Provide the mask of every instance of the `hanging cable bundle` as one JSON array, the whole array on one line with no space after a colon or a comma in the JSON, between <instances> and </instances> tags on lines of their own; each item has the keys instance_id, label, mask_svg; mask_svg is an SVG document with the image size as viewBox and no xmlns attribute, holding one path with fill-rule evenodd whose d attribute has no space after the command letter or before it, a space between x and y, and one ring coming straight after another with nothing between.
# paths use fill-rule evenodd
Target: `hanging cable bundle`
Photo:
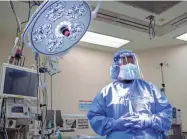
<instances>
[{"instance_id":1,"label":"hanging cable bundle","mask_svg":"<svg viewBox=\"0 0 187 139\"><path fill-rule=\"evenodd\" d=\"M34 6L40 6L41 3L38 1L39 2L33 1L35 3L31 5L31 3L32 2L28 1L29 5L28 3L28 16L26 21L20 23L23 24L24 24L28 22L30 18L31 14L31 11Z\"/></svg>"},{"instance_id":2,"label":"hanging cable bundle","mask_svg":"<svg viewBox=\"0 0 187 139\"><path fill-rule=\"evenodd\" d=\"M10 0L10 5L16 19L17 27L17 31L16 36L18 36L18 33L21 32L21 21L17 15L15 10L14 7L13 2Z\"/></svg>"},{"instance_id":3,"label":"hanging cable bundle","mask_svg":"<svg viewBox=\"0 0 187 139\"><path fill-rule=\"evenodd\" d=\"M149 16L150 23L149 24L149 33L150 39L154 38L155 36L155 23L156 25L155 17L153 16Z\"/></svg>"},{"instance_id":4,"label":"hanging cable bundle","mask_svg":"<svg viewBox=\"0 0 187 139\"><path fill-rule=\"evenodd\" d=\"M22 24L24 24L28 22L30 18L31 14L31 11L32 7L37 6L39 6L41 3L38 1L34 1L34 4L31 4L30 0L28 3L28 16L26 21L22 22L21 21L18 15L17 14L12 0L10 0L10 6L15 17L17 25L16 38L14 43L14 47L13 47L10 55L8 59L8 63L11 64L13 64L19 66L24 66L25 60L25 56L23 55L23 51L24 43L22 41L21 35L23 31L22 26Z\"/></svg>"}]
</instances>

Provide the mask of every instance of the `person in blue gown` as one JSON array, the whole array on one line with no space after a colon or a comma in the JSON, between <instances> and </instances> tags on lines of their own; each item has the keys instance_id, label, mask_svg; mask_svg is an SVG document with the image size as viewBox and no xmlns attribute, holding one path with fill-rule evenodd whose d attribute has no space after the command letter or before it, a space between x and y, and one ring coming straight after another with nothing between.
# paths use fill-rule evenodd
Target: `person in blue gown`
<instances>
[{"instance_id":1,"label":"person in blue gown","mask_svg":"<svg viewBox=\"0 0 187 139\"><path fill-rule=\"evenodd\" d=\"M93 130L99 135L104 136L108 139L162 139L166 137L171 127L172 123L172 107L163 92L161 92L151 83L142 79L141 71L136 56L132 51L128 50L121 50L114 55L114 59L110 74L113 82L103 88L99 94L95 97L91 105L87 115L88 119Z\"/></svg>"}]
</instances>

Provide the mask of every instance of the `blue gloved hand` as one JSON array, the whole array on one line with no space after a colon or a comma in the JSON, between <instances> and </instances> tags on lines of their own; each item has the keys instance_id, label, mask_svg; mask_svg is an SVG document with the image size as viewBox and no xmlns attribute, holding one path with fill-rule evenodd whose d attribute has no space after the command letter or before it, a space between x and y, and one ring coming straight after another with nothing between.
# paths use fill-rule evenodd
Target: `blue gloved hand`
<instances>
[{"instance_id":1,"label":"blue gloved hand","mask_svg":"<svg viewBox=\"0 0 187 139\"><path fill-rule=\"evenodd\" d=\"M134 123L133 119L135 119L139 116L133 116L135 115L131 116L130 115L128 112L126 115L122 116L118 119L113 122L113 126L112 129L115 130L125 131L131 127L132 127L132 126Z\"/></svg>"},{"instance_id":2,"label":"blue gloved hand","mask_svg":"<svg viewBox=\"0 0 187 139\"><path fill-rule=\"evenodd\" d=\"M152 126L152 118L151 117L146 115L147 116L141 115L138 116L132 119L132 121L131 121L133 124L131 127L135 129L142 129L147 128Z\"/></svg>"}]
</instances>

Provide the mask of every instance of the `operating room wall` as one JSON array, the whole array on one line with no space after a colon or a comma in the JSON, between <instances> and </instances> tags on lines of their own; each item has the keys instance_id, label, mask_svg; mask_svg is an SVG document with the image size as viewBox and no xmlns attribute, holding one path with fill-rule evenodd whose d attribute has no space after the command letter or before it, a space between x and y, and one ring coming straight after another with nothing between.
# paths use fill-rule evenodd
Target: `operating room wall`
<instances>
[{"instance_id":1,"label":"operating room wall","mask_svg":"<svg viewBox=\"0 0 187 139\"><path fill-rule=\"evenodd\" d=\"M112 53L109 53L101 51L93 50L85 48L78 47L73 49L67 54L69 55L64 56L60 62L60 66L62 71L61 74L57 75L53 77L53 89L56 96L53 96L54 106L55 107L62 110L62 113L67 114L86 114L86 111L80 111L79 108L79 100L93 100L93 99L100 90L106 85L111 82L109 74L109 69L111 65L112 61ZM59 92L58 89L58 84L59 86Z\"/></svg>"},{"instance_id":2,"label":"operating room wall","mask_svg":"<svg viewBox=\"0 0 187 139\"><path fill-rule=\"evenodd\" d=\"M158 65L162 62L168 63L168 67L164 66L164 76L166 88L166 95L169 100L172 104L174 106L182 110L182 123L183 131L187 131L187 108L186 110L187 102L187 67L186 63L187 59L187 46L178 46L176 47L171 47L156 49L152 49L145 51L137 52L138 56L140 60L140 63L143 73L145 79L150 81L157 85L157 87L161 88L161 83L162 85L161 78L161 73Z\"/></svg>"}]
</instances>

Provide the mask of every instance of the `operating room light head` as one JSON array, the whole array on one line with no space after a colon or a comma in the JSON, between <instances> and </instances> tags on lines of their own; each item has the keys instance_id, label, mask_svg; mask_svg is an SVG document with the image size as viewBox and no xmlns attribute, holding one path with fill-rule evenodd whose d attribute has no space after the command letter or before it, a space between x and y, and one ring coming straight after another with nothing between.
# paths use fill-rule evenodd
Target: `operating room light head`
<instances>
[{"instance_id":1,"label":"operating room light head","mask_svg":"<svg viewBox=\"0 0 187 139\"><path fill-rule=\"evenodd\" d=\"M39 53L50 56L57 56L61 57L62 56L71 50L81 39L84 35L88 29L91 22L93 16L97 13L99 6L97 6L98 8L92 12L92 10L89 5L86 1L78 0L79 1L63 0L54 0L56 1L50 0L45 0L38 8L33 14L33 15L27 24L27 25L24 30L23 37L23 38L25 45L33 49Z\"/></svg>"}]
</instances>

